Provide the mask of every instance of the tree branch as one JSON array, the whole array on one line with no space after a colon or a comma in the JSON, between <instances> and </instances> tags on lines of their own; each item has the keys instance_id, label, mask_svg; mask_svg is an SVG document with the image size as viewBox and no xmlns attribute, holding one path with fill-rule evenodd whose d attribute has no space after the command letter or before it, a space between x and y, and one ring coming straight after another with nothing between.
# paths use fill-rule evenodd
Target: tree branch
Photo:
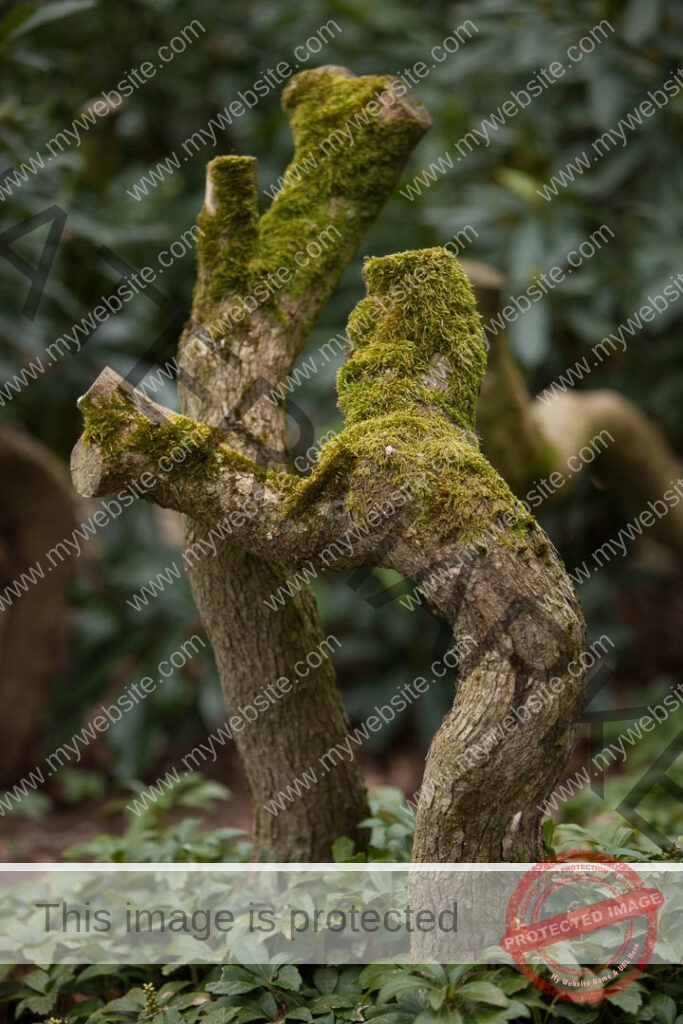
<instances>
[{"instance_id":1,"label":"tree branch","mask_svg":"<svg viewBox=\"0 0 683 1024\"><path fill-rule=\"evenodd\" d=\"M308 482L288 473L269 473L225 443L219 430L175 414L135 389L115 371L106 368L78 403L85 419L84 430L71 455L71 472L75 487L84 497L108 497L126 487L151 503L195 517L211 528L220 523L231 523L242 548L275 566L292 570L355 525L343 498L316 504L307 500ZM368 544L355 553L346 552L336 568L356 566ZM299 510L302 501L308 506L304 516Z\"/></svg>"},{"instance_id":2,"label":"tree branch","mask_svg":"<svg viewBox=\"0 0 683 1024\"><path fill-rule=\"evenodd\" d=\"M262 539L271 531L281 527L284 495L276 489L266 473L251 460L228 447L217 430L178 415L147 398L114 371L106 368L78 403L85 420L84 432L73 450L71 461L72 479L80 494L89 497L103 497L140 482L137 493L155 504L203 519L210 525L240 510L256 488L258 495L258 521L244 533L245 546L251 549L265 548Z\"/></svg>"},{"instance_id":3,"label":"tree branch","mask_svg":"<svg viewBox=\"0 0 683 1024\"><path fill-rule=\"evenodd\" d=\"M217 305L233 330L258 326L261 306L265 314L275 305L287 322L286 355L293 361L365 234L389 196L412 149L432 123L428 114L401 82L388 76L355 77L346 68L326 66L301 73L293 78L283 93L283 107L291 125L295 146L294 158L277 184L271 187L275 199L259 221L257 211L256 161L246 157L219 157L208 166L205 205L197 225L205 232L198 244L200 267L194 314L199 320L215 319Z\"/></svg>"}]
</instances>

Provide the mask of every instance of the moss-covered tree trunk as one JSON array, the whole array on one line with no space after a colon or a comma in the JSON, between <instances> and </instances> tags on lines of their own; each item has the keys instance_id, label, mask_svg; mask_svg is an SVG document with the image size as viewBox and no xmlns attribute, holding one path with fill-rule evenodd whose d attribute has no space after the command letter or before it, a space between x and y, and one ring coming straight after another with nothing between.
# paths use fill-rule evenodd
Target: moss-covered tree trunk
<instances>
[{"instance_id":1,"label":"moss-covered tree trunk","mask_svg":"<svg viewBox=\"0 0 683 1024\"><path fill-rule=\"evenodd\" d=\"M182 335L179 348L181 409L195 420L218 428L234 449L278 470L289 468L286 412L266 397L290 373L316 319L392 189L411 150L430 125L429 116L400 83L387 77L356 78L344 68L329 66L294 76L283 94L283 105L294 135L295 153L274 202L259 218L255 158L224 156L208 165L205 204L198 221L198 276L192 311L195 324ZM349 725L328 657L316 669L306 660L325 640L311 586L302 584L274 611L272 597L287 580L282 568L245 546L241 529L220 542L213 557L217 519L200 504L186 518L187 544L209 552L188 569L194 596L214 649L229 715L254 700L264 687L286 678L293 688L234 738L246 769L253 799L256 846L271 849L281 861L328 860L332 841L343 833L358 839L358 823L369 813L359 765L348 761L277 813L268 810L272 800L331 747L345 739Z\"/></svg>"},{"instance_id":2,"label":"moss-covered tree trunk","mask_svg":"<svg viewBox=\"0 0 683 1024\"><path fill-rule=\"evenodd\" d=\"M541 806L561 775L576 738L584 701L582 614L560 561L547 537L482 454L474 432L477 398L486 360L471 288L456 259L440 248L368 260L365 271L368 294L350 317L348 357L338 376L339 404L347 419L344 431L324 446L314 472L307 480L265 471L232 447L211 448L210 430L204 426L203 475L199 480L186 473L154 489L154 501L192 514L203 530L219 514L230 514L257 482L259 514L246 521L240 534L246 566L262 560L276 582L310 562L340 569L378 564L398 571L421 587L452 628L454 643L448 665L461 660L454 704L430 747L416 823L415 860L448 862L465 861L535 860L542 855ZM85 493L105 493L135 466L148 466L149 411L112 371L104 371L85 401L86 430L74 456L74 478ZM309 708L303 708L296 728L322 738ZM268 763L279 766L287 753L282 737L272 736L279 746L267 753ZM444 665L434 663L428 685L446 686ZM197 431L196 423L175 418L176 428ZM324 776L331 780L342 768L341 762ZM164 444L163 426L157 432L157 444ZM164 413L152 408L152 420Z\"/></svg>"}]
</instances>

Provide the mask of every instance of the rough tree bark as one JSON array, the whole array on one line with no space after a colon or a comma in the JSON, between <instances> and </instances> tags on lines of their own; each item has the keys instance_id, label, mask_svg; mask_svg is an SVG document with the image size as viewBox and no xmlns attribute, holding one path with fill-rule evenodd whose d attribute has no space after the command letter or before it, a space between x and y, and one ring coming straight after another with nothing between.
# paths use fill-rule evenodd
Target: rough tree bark
<instances>
[{"instance_id":1,"label":"rough tree bark","mask_svg":"<svg viewBox=\"0 0 683 1024\"><path fill-rule=\"evenodd\" d=\"M411 151L432 122L402 84L386 76L356 78L345 68L328 66L296 75L283 93L283 106L294 134L295 154L271 208L259 218L255 158L225 156L209 163L204 207L198 221L198 277L192 313L195 324L181 336L179 348L181 410L194 419L221 429L237 450L250 454L260 465L288 466L286 408L262 396L287 377L315 322L366 232L390 194ZM285 813L274 816L262 806L347 733L349 726L329 659L296 684L288 698L234 737L248 776L255 810L254 833L257 846L271 849L283 861L329 860L331 843L342 833L359 839L358 824L369 813L359 766L349 763L300 797ZM212 643L229 712L251 701L256 692L282 677L296 679L294 668L325 640L311 587L305 584L276 612L265 603L285 580L282 568L256 550L245 550L241 538L220 540L217 557L204 557L188 571L195 599ZM187 545L202 545L216 522L185 508Z\"/></svg>"},{"instance_id":2,"label":"rough tree bark","mask_svg":"<svg viewBox=\"0 0 683 1024\"><path fill-rule=\"evenodd\" d=\"M421 861L529 861L542 857L541 806L559 778L575 742L584 700L583 653L584 627L578 603L552 544L479 450L474 429L478 392L485 366L481 329L470 286L456 259L440 248L367 260L364 272L368 293L349 317L347 359L338 376L339 404L347 419L344 431L324 446L313 474L305 479L267 471L225 444L218 446L207 427L197 475L183 472L154 488L154 500L207 524L235 510L258 481L258 514L245 517L238 534L244 550L279 573L294 571L308 561L341 569L373 564L392 568L428 590L431 603L451 625L460 668L454 703L430 746L416 824L414 859ZM149 404L111 371L104 372L81 403L87 425L72 460L73 477L81 493L103 496L146 469L153 471L155 457L169 432L198 427ZM430 683L440 686L440 665Z\"/></svg>"},{"instance_id":3,"label":"rough tree bark","mask_svg":"<svg viewBox=\"0 0 683 1024\"><path fill-rule=\"evenodd\" d=\"M503 329L491 341L487 370L479 405L478 425L486 454L520 498L534 483L556 471L562 472L566 484L551 497L558 499L567 494L579 477L568 473L567 461L604 430L611 436L590 466L590 471L599 482L618 498L631 513L639 513L669 490L681 474L683 467L661 430L624 396L613 390L597 389L559 391L548 404L530 395ZM502 307L501 290L505 284L504 276L477 261L463 261L463 267L475 289L479 308L484 320L498 315ZM683 502L668 508L667 514L656 520L651 528L652 536L683 559Z\"/></svg>"}]
</instances>

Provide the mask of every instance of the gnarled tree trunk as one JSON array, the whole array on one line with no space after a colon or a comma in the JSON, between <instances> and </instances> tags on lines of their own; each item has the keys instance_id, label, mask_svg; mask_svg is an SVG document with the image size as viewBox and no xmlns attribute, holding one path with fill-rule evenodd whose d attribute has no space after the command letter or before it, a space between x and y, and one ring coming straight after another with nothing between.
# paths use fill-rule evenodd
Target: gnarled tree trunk
<instances>
[{"instance_id":1,"label":"gnarled tree trunk","mask_svg":"<svg viewBox=\"0 0 683 1024\"><path fill-rule=\"evenodd\" d=\"M295 75L283 94L283 105L294 134L295 154L271 208L259 218L255 158L222 156L208 165L205 204L199 219L198 277L193 306L194 323L182 336L179 349L181 409L186 415L220 430L236 450L282 470L289 464L285 408L264 397L290 373L313 325L366 232L393 189L404 163L431 120L402 84L387 77L355 77L344 68L329 66ZM331 747L345 738L349 725L328 658L315 668L305 661L325 640L311 586L301 583L276 611L270 605L286 578L280 565L245 547L240 531L218 542L217 556L210 555L218 520L187 507L187 542L210 553L188 569L194 595L213 646L229 713L249 703L263 687L285 677L294 684L290 693L234 737L249 779L255 810L256 846L269 848L283 861L329 860L331 843L342 833L359 839L358 824L369 812L358 764L348 762L277 813L266 810L273 798ZM309 667L305 677L297 678L295 665Z\"/></svg>"},{"instance_id":2,"label":"gnarled tree trunk","mask_svg":"<svg viewBox=\"0 0 683 1024\"><path fill-rule=\"evenodd\" d=\"M312 476L304 480L266 472L227 445L214 449L207 433L201 479L186 472L154 489L154 501L192 515L202 525L237 508L244 494L258 484L259 512L241 526L240 540L248 557L261 559L278 581L310 560L340 569L375 564L395 569L423 588L454 631L453 658L461 661L454 703L430 747L417 817L414 858L421 861L529 861L542 857L541 806L558 780L575 742L584 700L583 653L584 627L578 603L552 544L479 450L474 431L477 397L486 361L471 288L456 259L440 248L368 260L365 271L368 295L350 315L348 360L338 376L339 403L347 418L344 431L325 445ZM134 391L105 370L83 403L87 429L73 456L74 479L83 493L104 494L133 472L152 467L144 444L145 424L169 414L155 407L144 409ZM425 686L444 685L446 658L433 664ZM276 765L283 758L281 737L270 756ZM194 423L175 420L177 429L197 430ZM302 707L301 729L309 728L309 711ZM438 365L449 369L435 377Z\"/></svg>"}]
</instances>

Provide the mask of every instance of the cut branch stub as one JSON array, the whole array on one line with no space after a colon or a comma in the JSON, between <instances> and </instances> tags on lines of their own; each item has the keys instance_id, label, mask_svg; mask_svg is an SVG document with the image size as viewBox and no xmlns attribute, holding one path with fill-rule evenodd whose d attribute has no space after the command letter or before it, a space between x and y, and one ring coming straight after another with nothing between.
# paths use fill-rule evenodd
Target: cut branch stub
<instances>
[{"instance_id":1,"label":"cut branch stub","mask_svg":"<svg viewBox=\"0 0 683 1024\"><path fill-rule=\"evenodd\" d=\"M294 134L295 152L291 163L272 191L274 202L259 220L255 159L248 157L220 156L208 165L205 204L197 224L204 233L198 240L199 275L195 301L195 317L206 324L223 319L230 333L259 332L260 317L287 325L282 355L292 361L301 349L318 314L328 300L365 233L392 192L411 150L431 125L429 115L400 81L387 76L354 77L347 69L331 66L306 71L292 78L283 95L283 106Z\"/></svg>"}]
</instances>

